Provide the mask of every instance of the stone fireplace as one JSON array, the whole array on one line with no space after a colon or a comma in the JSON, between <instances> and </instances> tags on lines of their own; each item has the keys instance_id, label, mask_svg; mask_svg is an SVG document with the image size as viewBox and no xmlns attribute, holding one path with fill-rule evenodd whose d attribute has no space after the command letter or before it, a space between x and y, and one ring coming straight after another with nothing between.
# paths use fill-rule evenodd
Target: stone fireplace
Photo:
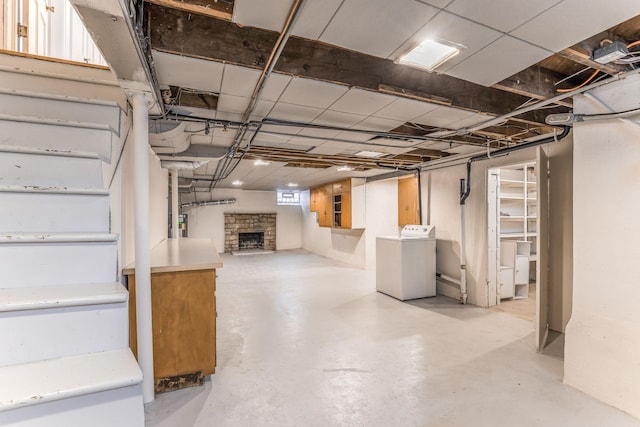
<instances>
[{"instance_id":1,"label":"stone fireplace","mask_svg":"<svg viewBox=\"0 0 640 427\"><path fill-rule=\"evenodd\" d=\"M235 213L224 213L224 220L225 235L224 244L224 251L228 253L241 250L262 249L273 252L276 248L276 213L270 213L243 214Z\"/></svg>"}]
</instances>

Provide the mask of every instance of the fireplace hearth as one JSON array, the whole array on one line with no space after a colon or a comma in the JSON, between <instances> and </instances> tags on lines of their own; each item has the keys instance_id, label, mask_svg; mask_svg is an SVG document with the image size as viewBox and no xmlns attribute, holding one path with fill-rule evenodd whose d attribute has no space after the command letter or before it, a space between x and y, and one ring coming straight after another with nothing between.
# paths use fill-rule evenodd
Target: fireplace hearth
<instances>
[{"instance_id":1,"label":"fireplace hearth","mask_svg":"<svg viewBox=\"0 0 640 427\"><path fill-rule=\"evenodd\" d=\"M224 252L231 253L246 250L253 250L276 251L276 213L224 213L224 230L225 234L224 245Z\"/></svg>"}]
</instances>

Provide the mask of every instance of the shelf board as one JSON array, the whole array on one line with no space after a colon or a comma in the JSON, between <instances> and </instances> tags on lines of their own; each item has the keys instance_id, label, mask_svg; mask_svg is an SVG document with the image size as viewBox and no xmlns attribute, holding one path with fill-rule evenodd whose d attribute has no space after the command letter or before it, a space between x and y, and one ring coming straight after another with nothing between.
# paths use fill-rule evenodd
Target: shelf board
<instances>
[{"instance_id":1,"label":"shelf board","mask_svg":"<svg viewBox=\"0 0 640 427\"><path fill-rule=\"evenodd\" d=\"M504 215L499 217L502 220L520 220L520 221L525 219L525 216L519 215Z\"/></svg>"},{"instance_id":2,"label":"shelf board","mask_svg":"<svg viewBox=\"0 0 640 427\"><path fill-rule=\"evenodd\" d=\"M501 194L500 197L500 199L505 200L524 200L524 196L522 195L507 195ZM533 199L536 200L538 199Z\"/></svg>"},{"instance_id":3,"label":"shelf board","mask_svg":"<svg viewBox=\"0 0 640 427\"><path fill-rule=\"evenodd\" d=\"M520 237L524 237L524 233L522 232L517 232L515 233L501 233L500 236L502 238L509 238Z\"/></svg>"}]
</instances>

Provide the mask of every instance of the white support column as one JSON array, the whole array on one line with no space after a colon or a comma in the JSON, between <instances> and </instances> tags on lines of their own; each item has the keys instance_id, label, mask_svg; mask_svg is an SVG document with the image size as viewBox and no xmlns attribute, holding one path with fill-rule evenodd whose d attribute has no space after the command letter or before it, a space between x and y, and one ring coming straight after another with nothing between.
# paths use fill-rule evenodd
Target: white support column
<instances>
[{"instance_id":1,"label":"white support column","mask_svg":"<svg viewBox=\"0 0 640 427\"><path fill-rule=\"evenodd\" d=\"M134 152L134 219L135 241L135 267L137 346L138 361L143 374L143 382L142 386L144 404L154 401L154 377L153 354L151 298L150 253L149 222L149 171L148 102L143 93L136 93L131 99L133 110Z\"/></svg>"},{"instance_id":2,"label":"white support column","mask_svg":"<svg viewBox=\"0 0 640 427\"><path fill-rule=\"evenodd\" d=\"M172 238L176 239L180 237L181 234L179 228L179 200L178 177L178 169L170 169L171 177L171 196L172 194L171 202L172 224Z\"/></svg>"}]
</instances>

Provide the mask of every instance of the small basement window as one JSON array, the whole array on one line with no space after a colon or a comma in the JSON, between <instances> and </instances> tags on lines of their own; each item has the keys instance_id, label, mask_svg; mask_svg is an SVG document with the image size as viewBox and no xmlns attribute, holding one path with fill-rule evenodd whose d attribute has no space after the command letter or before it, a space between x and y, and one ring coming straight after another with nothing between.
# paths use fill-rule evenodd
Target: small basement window
<instances>
[{"instance_id":1,"label":"small basement window","mask_svg":"<svg viewBox=\"0 0 640 427\"><path fill-rule=\"evenodd\" d=\"M296 191L297 192L289 191L277 191L277 205L300 205L300 193Z\"/></svg>"}]
</instances>

